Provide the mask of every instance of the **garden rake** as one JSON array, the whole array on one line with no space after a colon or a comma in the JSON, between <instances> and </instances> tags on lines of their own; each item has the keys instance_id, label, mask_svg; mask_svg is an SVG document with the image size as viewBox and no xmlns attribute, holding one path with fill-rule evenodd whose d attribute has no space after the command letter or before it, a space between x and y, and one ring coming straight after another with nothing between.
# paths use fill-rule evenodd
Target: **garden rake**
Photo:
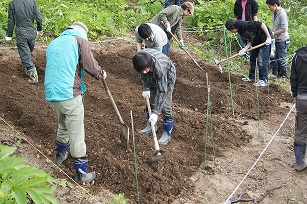
<instances>
[{"instance_id":1,"label":"garden rake","mask_svg":"<svg viewBox=\"0 0 307 204\"><path fill-rule=\"evenodd\" d=\"M204 70L203 69L198 63L191 55L186 49L182 48L181 49L185 51L187 55L191 58L198 67L200 70ZM167 32L174 38L176 42L180 45L180 42L176 36L170 31ZM162 20L161 22L165 27L165 24Z\"/></svg>"}]
</instances>

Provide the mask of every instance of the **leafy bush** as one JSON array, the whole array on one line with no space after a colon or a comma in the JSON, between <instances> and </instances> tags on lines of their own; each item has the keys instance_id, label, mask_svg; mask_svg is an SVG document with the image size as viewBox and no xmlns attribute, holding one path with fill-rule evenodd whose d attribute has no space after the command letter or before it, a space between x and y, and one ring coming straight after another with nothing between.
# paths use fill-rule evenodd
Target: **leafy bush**
<instances>
[{"instance_id":1,"label":"leafy bush","mask_svg":"<svg viewBox=\"0 0 307 204\"><path fill-rule=\"evenodd\" d=\"M10 147L0 144L0 203L4 203L8 204L15 203L22 204L27 203L31 200L35 203L54 203L58 204L60 202L52 195L55 193L56 189L54 185L55 180L47 173L42 170L35 168L35 167L23 164L23 159L15 156L10 157L10 155L14 153L17 147ZM49 184L53 187L50 187L46 184Z\"/></svg>"}]
</instances>

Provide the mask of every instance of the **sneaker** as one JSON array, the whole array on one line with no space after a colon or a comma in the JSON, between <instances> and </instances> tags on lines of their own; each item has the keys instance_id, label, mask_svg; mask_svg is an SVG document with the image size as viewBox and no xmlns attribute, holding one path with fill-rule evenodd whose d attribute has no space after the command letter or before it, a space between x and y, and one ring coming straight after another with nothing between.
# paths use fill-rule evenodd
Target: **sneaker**
<instances>
[{"instance_id":1,"label":"sneaker","mask_svg":"<svg viewBox=\"0 0 307 204\"><path fill-rule=\"evenodd\" d=\"M248 77L244 77L246 78L242 78L242 81L247 81L248 82L253 81Z\"/></svg>"},{"instance_id":2,"label":"sneaker","mask_svg":"<svg viewBox=\"0 0 307 204\"><path fill-rule=\"evenodd\" d=\"M268 82L265 78L264 80L260 80L256 83L254 83L254 86L267 86L268 84Z\"/></svg>"},{"instance_id":3,"label":"sneaker","mask_svg":"<svg viewBox=\"0 0 307 204\"><path fill-rule=\"evenodd\" d=\"M278 78L279 82L283 82L282 83L286 81L286 77L284 76L280 76L282 77Z\"/></svg>"}]
</instances>

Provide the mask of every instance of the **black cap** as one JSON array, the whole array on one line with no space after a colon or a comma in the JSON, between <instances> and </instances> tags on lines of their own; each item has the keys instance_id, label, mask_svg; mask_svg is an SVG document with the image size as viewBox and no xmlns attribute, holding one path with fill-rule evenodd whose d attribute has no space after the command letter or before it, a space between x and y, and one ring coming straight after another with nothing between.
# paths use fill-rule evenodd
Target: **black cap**
<instances>
[{"instance_id":1,"label":"black cap","mask_svg":"<svg viewBox=\"0 0 307 204\"><path fill-rule=\"evenodd\" d=\"M227 29L228 30L230 30L234 29L234 24L235 26L236 21L232 19L230 19L226 21L225 26Z\"/></svg>"}]
</instances>

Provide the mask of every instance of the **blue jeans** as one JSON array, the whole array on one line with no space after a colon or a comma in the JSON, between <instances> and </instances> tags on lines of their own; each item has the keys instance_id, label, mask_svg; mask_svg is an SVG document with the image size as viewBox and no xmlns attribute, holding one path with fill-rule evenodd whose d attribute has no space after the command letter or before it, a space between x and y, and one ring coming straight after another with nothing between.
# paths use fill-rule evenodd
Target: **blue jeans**
<instances>
[{"instance_id":1,"label":"blue jeans","mask_svg":"<svg viewBox=\"0 0 307 204\"><path fill-rule=\"evenodd\" d=\"M165 3L165 8L171 5L172 1L173 0L166 0ZM175 0L175 4L178 6L182 6L180 4L180 0Z\"/></svg>"},{"instance_id":2,"label":"blue jeans","mask_svg":"<svg viewBox=\"0 0 307 204\"><path fill-rule=\"evenodd\" d=\"M262 80L268 80L268 66L270 57L271 45L266 45L251 51L250 56L250 63L249 78L251 79L255 79L255 74L256 62L258 62L259 74L259 79Z\"/></svg>"},{"instance_id":3,"label":"blue jeans","mask_svg":"<svg viewBox=\"0 0 307 204\"><path fill-rule=\"evenodd\" d=\"M286 57L288 47L290 43L290 39L285 40L287 41L279 42L275 42L275 44L276 50L274 58L275 58L277 63L277 67L278 77L286 77L287 66Z\"/></svg>"},{"instance_id":4,"label":"blue jeans","mask_svg":"<svg viewBox=\"0 0 307 204\"><path fill-rule=\"evenodd\" d=\"M167 57L170 49L170 43L168 39L167 45L166 43L162 48L162 53L166 55Z\"/></svg>"}]
</instances>

